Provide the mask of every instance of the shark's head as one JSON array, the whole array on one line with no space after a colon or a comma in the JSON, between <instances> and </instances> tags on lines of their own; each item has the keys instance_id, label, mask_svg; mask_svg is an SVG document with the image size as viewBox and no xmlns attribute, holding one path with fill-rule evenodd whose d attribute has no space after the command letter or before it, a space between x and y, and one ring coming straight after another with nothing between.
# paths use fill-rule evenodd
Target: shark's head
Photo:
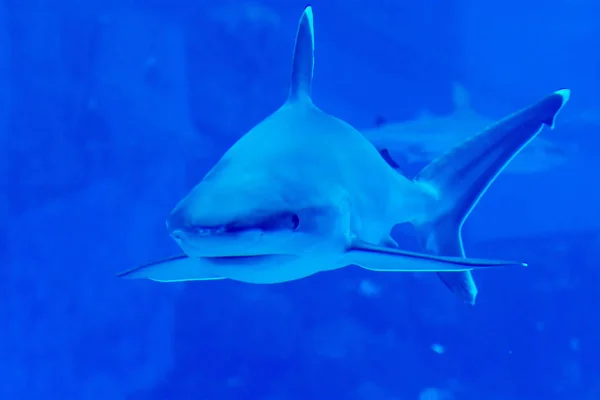
<instances>
[{"instance_id":1,"label":"shark's head","mask_svg":"<svg viewBox=\"0 0 600 400\"><path fill-rule=\"evenodd\" d=\"M312 251L324 252L337 251L347 243L347 214L343 210L343 197L335 194L335 188L322 174L330 167L318 165L319 155L306 149L313 147L311 143L296 144L290 137L302 137L307 130L315 130L319 125L311 118L320 113L311 111L315 109L310 98L313 69L314 44L312 10L307 6L299 23L295 48L289 97L284 106L241 138L223 157L204 178L175 208L167 219L167 229L187 255L194 257L216 257L285 254L302 254Z\"/></svg>"},{"instance_id":2,"label":"shark's head","mask_svg":"<svg viewBox=\"0 0 600 400\"><path fill-rule=\"evenodd\" d=\"M327 247L333 246L330 233L343 223L339 205L330 201L321 201L324 197L314 196L315 188L310 182L304 183L296 179L294 173L260 168L219 168L222 164L218 165L174 208L167 220L167 229L186 254L193 257L210 257L285 254L300 254L310 251L327 251Z\"/></svg>"}]
</instances>

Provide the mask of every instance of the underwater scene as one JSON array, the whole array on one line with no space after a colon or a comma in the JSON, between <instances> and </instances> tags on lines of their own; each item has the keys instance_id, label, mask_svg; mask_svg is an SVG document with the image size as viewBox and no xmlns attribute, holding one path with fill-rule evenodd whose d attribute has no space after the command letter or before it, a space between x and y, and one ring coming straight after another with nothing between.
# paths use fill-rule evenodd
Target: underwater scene
<instances>
[{"instance_id":1,"label":"underwater scene","mask_svg":"<svg viewBox=\"0 0 600 400\"><path fill-rule=\"evenodd\" d=\"M600 400L600 65L600 1L353 0L1 0L0 5L0 136L1 156L0 307L0 400Z\"/></svg>"}]
</instances>

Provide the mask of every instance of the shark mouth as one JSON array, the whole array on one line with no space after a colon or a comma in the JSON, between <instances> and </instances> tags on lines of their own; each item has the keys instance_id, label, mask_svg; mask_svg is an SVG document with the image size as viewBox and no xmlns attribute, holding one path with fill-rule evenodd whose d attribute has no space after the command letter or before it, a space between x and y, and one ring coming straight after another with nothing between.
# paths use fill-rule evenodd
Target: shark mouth
<instances>
[{"instance_id":1,"label":"shark mouth","mask_svg":"<svg viewBox=\"0 0 600 400\"><path fill-rule=\"evenodd\" d=\"M221 236L229 234L237 234L249 231L271 232L280 231L296 231L301 221L296 213L285 212L264 218L257 222L237 222L212 226L205 226L199 225L193 226L186 230L192 235L201 237L212 236Z\"/></svg>"},{"instance_id":2,"label":"shark mouth","mask_svg":"<svg viewBox=\"0 0 600 400\"><path fill-rule=\"evenodd\" d=\"M241 227L243 226L232 224L222 224L224 225L208 226L192 226L188 228L174 230L171 235L178 239L182 239L186 236L201 238L202 237L220 237L233 234L246 232L254 228L250 226Z\"/></svg>"},{"instance_id":3,"label":"shark mouth","mask_svg":"<svg viewBox=\"0 0 600 400\"><path fill-rule=\"evenodd\" d=\"M204 236L221 235L230 232L227 225L219 225L217 226L194 226L189 229L189 233L199 236Z\"/></svg>"},{"instance_id":4,"label":"shark mouth","mask_svg":"<svg viewBox=\"0 0 600 400\"><path fill-rule=\"evenodd\" d=\"M300 225L300 220L297 214L288 212L282 212L252 221L241 221L233 223L214 225L195 225L172 230L171 235L185 253L191 257L216 257L251 256L295 253L297 247L302 243L303 233L296 230Z\"/></svg>"}]
</instances>

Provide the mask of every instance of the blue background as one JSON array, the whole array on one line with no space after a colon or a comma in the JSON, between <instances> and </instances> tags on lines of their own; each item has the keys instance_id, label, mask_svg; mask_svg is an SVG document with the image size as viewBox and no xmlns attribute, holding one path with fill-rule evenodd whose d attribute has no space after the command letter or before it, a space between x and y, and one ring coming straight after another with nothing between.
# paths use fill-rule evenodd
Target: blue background
<instances>
[{"instance_id":1,"label":"blue background","mask_svg":"<svg viewBox=\"0 0 600 400\"><path fill-rule=\"evenodd\" d=\"M459 81L469 90L476 112L498 119L562 87L572 88L572 99L558 118L556 130L541 133L551 139L576 141L580 150L567 164L543 174L499 176L466 224L465 243L468 255L526 260L531 268L476 273L480 294L475 308L460 303L433 275L371 273L350 268L280 285L256 286L227 281L169 284L115 279L115 272L178 251L164 229L164 218L176 203L237 138L281 104L286 95L296 23L305 4L296 0L232 1L179 0L1 0L0 5L0 136L1 156L0 309L0 399L185 399L529 400L546 399L590 400L600 398L600 291L600 187L597 176L599 166L600 90L600 3L591 0L497 1L320 0L314 2L316 45L314 100L320 107L362 129L370 128L379 115L394 121L409 120L425 109L442 116L452 112L452 82Z\"/></svg>"}]
</instances>

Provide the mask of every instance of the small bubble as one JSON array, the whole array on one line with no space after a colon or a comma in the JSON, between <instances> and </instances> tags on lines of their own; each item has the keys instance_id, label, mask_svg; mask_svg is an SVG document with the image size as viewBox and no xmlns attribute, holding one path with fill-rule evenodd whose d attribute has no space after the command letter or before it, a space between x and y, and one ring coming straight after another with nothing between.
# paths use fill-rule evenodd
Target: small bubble
<instances>
[{"instance_id":1,"label":"small bubble","mask_svg":"<svg viewBox=\"0 0 600 400\"><path fill-rule=\"evenodd\" d=\"M431 344L431 349L435 352L439 354L443 354L445 352L445 348L440 344L433 344L432 346Z\"/></svg>"},{"instance_id":2,"label":"small bubble","mask_svg":"<svg viewBox=\"0 0 600 400\"><path fill-rule=\"evenodd\" d=\"M578 338L572 338L569 343L569 346L572 351L579 351L580 347L580 342Z\"/></svg>"},{"instance_id":3,"label":"small bubble","mask_svg":"<svg viewBox=\"0 0 600 400\"><path fill-rule=\"evenodd\" d=\"M373 282L369 280L361 280L359 288L359 291L363 296L368 297L374 297L379 295L381 291L379 287Z\"/></svg>"}]
</instances>

